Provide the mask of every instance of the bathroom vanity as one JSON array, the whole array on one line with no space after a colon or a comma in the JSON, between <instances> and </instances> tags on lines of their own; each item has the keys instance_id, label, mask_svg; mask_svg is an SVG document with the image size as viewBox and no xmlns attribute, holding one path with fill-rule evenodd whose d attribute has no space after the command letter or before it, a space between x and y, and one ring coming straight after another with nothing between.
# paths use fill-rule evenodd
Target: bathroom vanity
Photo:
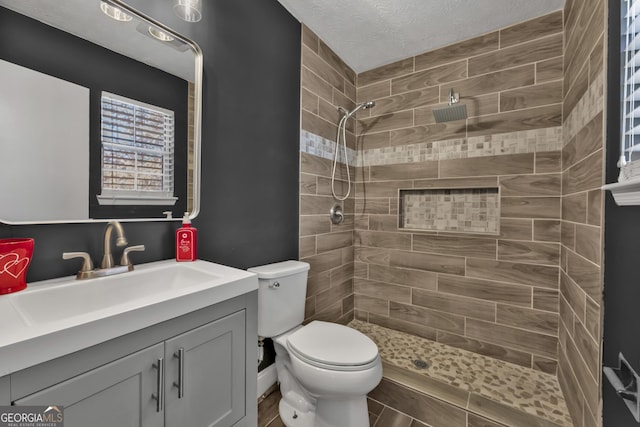
<instances>
[{"instance_id":1,"label":"bathroom vanity","mask_svg":"<svg viewBox=\"0 0 640 427\"><path fill-rule=\"evenodd\" d=\"M71 282L67 279L47 281L31 286L18 298L19 293L2 297L1 304L9 303L15 308L19 333L10 333L13 344L3 335L0 352L3 367L0 382L0 405L64 405L65 425L104 427L116 425L157 426L255 426L257 421L255 400L257 337L257 278L251 273L202 261L187 264L163 261L136 267L139 271L123 274L121 279L133 283L138 279L142 288L146 288L148 278L156 282L157 293L151 295L137 294L134 290L122 297L106 298L100 294L104 288L124 292L118 285L118 277ZM36 305L41 293L49 293L47 300L55 302L54 291L67 292L69 287L76 291L94 285L99 300L108 300L106 307L79 314L74 307L61 307L61 311L72 310L74 315L48 321L31 315L25 305L29 303ZM83 300L68 301L71 306L99 304L83 295Z\"/></svg>"}]
</instances>

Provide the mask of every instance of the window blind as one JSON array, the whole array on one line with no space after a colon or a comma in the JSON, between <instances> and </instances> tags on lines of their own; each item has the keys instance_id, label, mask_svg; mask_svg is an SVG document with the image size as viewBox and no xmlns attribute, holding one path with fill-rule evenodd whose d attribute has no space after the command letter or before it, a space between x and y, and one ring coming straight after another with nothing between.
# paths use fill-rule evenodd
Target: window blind
<instances>
[{"instance_id":1,"label":"window blind","mask_svg":"<svg viewBox=\"0 0 640 427\"><path fill-rule=\"evenodd\" d=\"M621 154L619 165L621 169L620 180L628 179L633 177L640 176L640 162L633 164L640 159L640 36L640 22L637 18L640 14L640 0L622 0L621 36L623 60L622 77L622 129Z\"/></svg>"},{"instance_id":2,"label":"window blind","mask_svg":"<svg viewBox=\"0 0 640 427\"><path fill-rule=\"evenodd\" d=\"M102 197L119 197L134 200L131 204L135 204L135 199L154 198L173 198L174 182L174 115L172 111L139 102L116 95L102 92L102 122L101 126L102 154Z\"/></svg>"}]
</instances>

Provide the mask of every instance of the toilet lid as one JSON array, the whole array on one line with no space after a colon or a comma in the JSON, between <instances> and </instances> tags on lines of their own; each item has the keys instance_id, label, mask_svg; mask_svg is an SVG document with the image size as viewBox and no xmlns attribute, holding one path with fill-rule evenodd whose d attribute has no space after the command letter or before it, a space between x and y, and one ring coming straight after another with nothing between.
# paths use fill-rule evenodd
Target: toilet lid
<instances>
[{"instance_id":1,"label":"toilet lid","mask_svg":"<svg viewBox=\"0 0 640 427\"><path fill-rule=\"evenodd\" d=\"M320 321L314 321L294 332L288 337L287 344L290 350L311 361L334 366L357 366L369 364L378 357L378 349L376 345L369 337L354 329L342 325Z\"/></svg>"}]
</instances>

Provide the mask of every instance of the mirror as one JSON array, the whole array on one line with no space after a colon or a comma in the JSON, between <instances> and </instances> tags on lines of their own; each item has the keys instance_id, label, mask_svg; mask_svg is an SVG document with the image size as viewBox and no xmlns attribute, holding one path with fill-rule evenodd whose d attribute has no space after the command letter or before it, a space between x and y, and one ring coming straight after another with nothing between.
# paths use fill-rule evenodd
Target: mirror
<instances>
[{"instance_id":1,"label":"mirror","mask_svg":"<svg viewBox=\"0 0 640 427\"><path fill-rule=\"evenodd\" d=\"M0 143L2 150L0 161L0 221L9 224L39 224L119 220L124 221L167 220L167 211L178 221L187 210L192 218L199 213L200 181L200 146L202 55L197 45L154 19L144 16L118 0L0 0L0 36L6 41L0 44ZM135 153L115 158L107 148L118 144L107 141L104 128L109 109L104 102L108 97L171 113L171 125L164 124L160 133L172 136L171 145L159 144L163 156L161 161L154 163L149 140L152 131L131 120L131 134L135 134ZM106 182L116 182L127 189L124 196L113 196ZM163 198L154 197L156 189L150 182L161 182ZM121 171L136 166L135 179ZM119 21L107 16L115 7ZM111 134L126 132L111 128ZM148 110L139 113L149 119Z\"/></svg>"}]
</instances>

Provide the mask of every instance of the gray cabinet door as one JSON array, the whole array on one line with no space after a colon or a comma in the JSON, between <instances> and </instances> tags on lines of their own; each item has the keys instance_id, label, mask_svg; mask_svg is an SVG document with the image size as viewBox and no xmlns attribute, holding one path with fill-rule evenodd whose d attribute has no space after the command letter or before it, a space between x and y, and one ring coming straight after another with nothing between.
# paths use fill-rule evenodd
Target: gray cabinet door
<instances>
[{"instance_id":1,"label":"gray cabinet door","mask_svg":"<svg viewBox=\"0 0 640 427\"><path fill-rule=\"evenodd\" d=\"M4 377L0 378L0 405L5 406L10 405L10 379L9 375Z\"/></svg>"},{"instance_id":2,"label":"gray cabinet door","mask_svg":"<svg viewBox=\"0 0 640 427\"><path fill-rule=\"evenodd\" d=\"M165 419L166 427L205 427L209 426L222 427L231 426L245 415L245 311L243 310L178 336L165 342L166 358L166 396ZM181 386L183 394L179 396ZM184 373L180 379L180 371Z\"/></svg>"},{"instance_id":3,"label":"gray cabinet door","mask_svg":"<svg viewBox=\"0 0 640 427\"><path fill-rule=\"evenodd\" d=\"M64 405L64 427L161 427L164 423L164 414L154 398L158 385L158 369L153 365L164 356L164 345L161 343L138 352L23 398L16 401L15 405Z\"/></svg>"}]
</instances>

